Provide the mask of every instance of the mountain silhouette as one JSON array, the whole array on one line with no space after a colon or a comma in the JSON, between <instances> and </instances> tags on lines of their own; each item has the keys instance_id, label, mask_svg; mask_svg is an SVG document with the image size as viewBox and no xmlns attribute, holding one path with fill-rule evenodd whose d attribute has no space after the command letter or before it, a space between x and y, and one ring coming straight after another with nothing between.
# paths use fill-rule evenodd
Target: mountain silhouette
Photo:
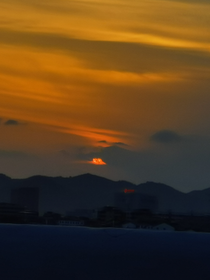
<instances>
[{"instance_id":1,"label":"mountain silhouette","mask_svg":"<svg viewBox=\"0 0 210 280\"><path fill-rule=\"evenodd\" d=\"M77 209L96 209L107 205L114 206L114 197L115 193L122 192L126 189L132 189L136 192L155 196L158 200L158 212L185 213L204 214L210 213L210 188L205 190L193 191L188 193L184 193L162 183L148 182L136 185L126 181L113 181L99 176L93 175L89 173L73 177L50 177L38 175L23 179L12 179L4 174L0 174L0 202L10 202L11 194L11 189L22 188L39 187L40 198L39 201L39 210L40 214L49 211L57 212L62 214Z\"/></svg>"}]
</instances>

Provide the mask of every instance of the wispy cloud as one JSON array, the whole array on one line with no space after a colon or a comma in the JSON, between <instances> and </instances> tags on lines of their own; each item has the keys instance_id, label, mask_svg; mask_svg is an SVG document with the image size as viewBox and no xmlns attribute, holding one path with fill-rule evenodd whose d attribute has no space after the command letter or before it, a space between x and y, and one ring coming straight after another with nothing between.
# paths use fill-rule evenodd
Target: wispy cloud
<instances>
[{"instance_id":1,"label":"wispy cloud","mask_svg":"<svg viewBox=\"0 0 210 280\"><path fill-rule=\"evenodd\" d=\"M15 46L27 46L33 48L38 48L43 51L47 50L50 51L57 51L61 50L64 52L69 53L81 59L84 59L98 67L103 61L103 67L109 69L117 70L117 68L112 68L111 65L117 66L117 64L122 65L125 70L124 71L131 69L131 65L134 64L133 69L134 72L140 72L142 68L136 71L134 71L141 59L144 66L145 55L149 54L156 61L161 54L161 59L170 56L170 60L173 61L173 55L176 60L182 57L186 60L194 57L196 63L196 56L205 51L209 54L210 46L210 42L204 43L183 41L165 37L156 37L153 35L142 34L138 35L138 41L136 42L131 40L119 41L105 41L74 38L69 36L58 33L46 32L31 32L0 28L0 43ZM198 50L198 54L186 53L186 49ZM126 57L129 52L129 61L127 58L123 65L122 57ZM109 59L106 64L107 56ZM164 49L169 46L168 50ZM148 55L147 59L151 59ZM107 63L109 63L109 68L108 67ZM206 59L209 59L207 55Z\"/></svg>"},{"instance_id":2,"label":"wispy cloud","mask_svg":"<svg viewBox=\"0 0 210 280\"><path fill-rule=\"evenodd\" d=\"M21 124L19 121L11 119L10 119L6 121L5 120L4 125L9 126L17 126Z\"/></svg>"},{"instance_id":3,"label":"wispy cloud","mask_svg":"<svg viewBox=\"0 0 210 280\"><path fill-rule=\"evenodd\" d=\"M80 136L91 139L94 144L99 143L117 142L118 144L118 140L119 140L127 136L128 136L128 134L124 132L117 131L105 129L94 128L82 126L77 126L79 127L60 128L58 128L58 131L63 132L68 134L72 134ZM102 141L100 140L102 137L108 139Z\"/></svg>"},{"instance_id":4,"label":"wispy cloud","mask_svg":"<svg viewBox=\"0 0 210 280\"><path fill-rule=\"evenodd\" d=\"M127 146L129 145L123 142L109 142L105 140L101 140L99 141L98 142L98 143L103 144L110 146L114 145L121 146Z\"/></svg>"},{"instance_id":5,"label":"wispy cloud","mask_svg":"<svg viewBox=\"0 0 210 280\"><path fill-rule=\"evenodd\" d=\"M121 142L117 142L113 143L113 144L121 146L129 146L125 143Z\"/></svg>"}]
</instances>

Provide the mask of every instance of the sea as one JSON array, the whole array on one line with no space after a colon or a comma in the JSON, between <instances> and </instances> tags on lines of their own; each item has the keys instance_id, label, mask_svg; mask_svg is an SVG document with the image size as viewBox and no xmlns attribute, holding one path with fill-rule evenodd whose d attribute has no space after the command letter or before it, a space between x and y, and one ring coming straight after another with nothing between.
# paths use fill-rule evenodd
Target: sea
<instances>
[{"instance_id":1,"label":"sea","mask_svg":"<svg viewBox=\"0 0 210 280\"><path fill-rule=\"evenodd\" d=\"M39 280L46 279L52 280L56 279L87 280L153 280L157 279L168 280L188 280L197 279L201 280L210 279L210 233L182 232L173 232L131 229L97 228L55 226L0 224L0 279L5 280Z\"/></svg>"}]
</instances>

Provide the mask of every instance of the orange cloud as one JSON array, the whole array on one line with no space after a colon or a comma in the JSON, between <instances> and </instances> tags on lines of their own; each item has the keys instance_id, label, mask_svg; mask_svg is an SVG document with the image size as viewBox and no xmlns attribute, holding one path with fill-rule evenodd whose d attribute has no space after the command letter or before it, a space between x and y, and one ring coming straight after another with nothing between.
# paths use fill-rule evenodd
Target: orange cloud
<instances>
[{"instance_id":1,"label":"orange cloud","mask_svg":"<svg viewBox=\"0 0 210 280\"><path fill-rule=\"evenodd\" d=\"M105 129L101 129L88 127L82 126L71 126L73 127L65 128L57 128L57 131L62 132L67 134L71 134L81 136L90 139L95 143L98 145L98 143L102 138L106 139L107 142L118 142L128 136L128 133L117 131Z\"/></svg>"}]
</instances>

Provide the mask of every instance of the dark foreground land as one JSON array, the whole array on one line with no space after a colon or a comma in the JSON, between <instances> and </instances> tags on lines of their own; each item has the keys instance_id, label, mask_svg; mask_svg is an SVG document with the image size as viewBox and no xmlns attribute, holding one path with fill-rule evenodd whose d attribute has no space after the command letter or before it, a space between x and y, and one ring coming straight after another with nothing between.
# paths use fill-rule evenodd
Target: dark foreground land
<instances>
[{"instance_id":1,"label":"dark foreground land","mask_svg":"<svg viewBox=\"0 0 210 280\"><path fill-rule=\"evenodd\" d=\"M163 279L177 280L178 279L209 279L210 271L210 234L206 233L182 232L158 232L143 230L139 230L102 228L98 229L88 228L65 227L26 225L6 225L0 224L0 269L1 279L6 280L38 280L47 279L52 280L56 279L119 280L129 279L134 280L140 279L144 280Z\"/></svg>"}]
</instances>

